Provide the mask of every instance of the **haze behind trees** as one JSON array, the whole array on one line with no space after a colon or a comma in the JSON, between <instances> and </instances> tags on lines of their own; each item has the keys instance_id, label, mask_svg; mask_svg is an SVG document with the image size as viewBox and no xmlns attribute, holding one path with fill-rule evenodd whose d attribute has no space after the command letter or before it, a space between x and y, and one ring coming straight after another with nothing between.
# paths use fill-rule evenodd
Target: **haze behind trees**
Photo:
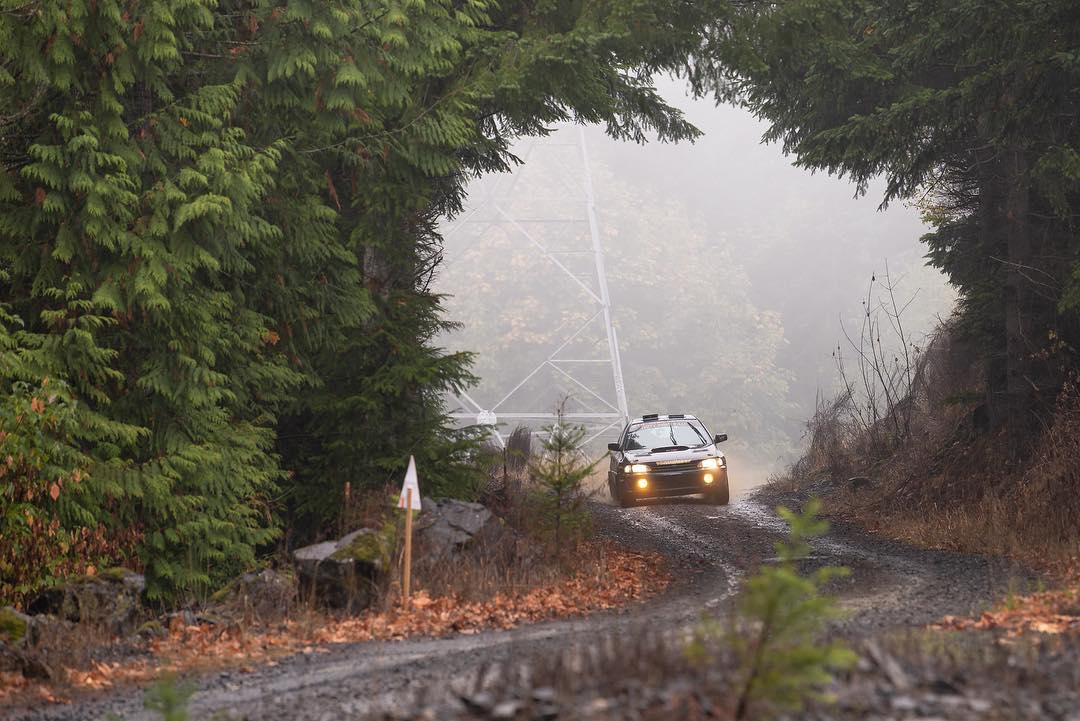
<instances>
[{"instance_id":1,"label":"haze behind trees","mask_svg":"<svg viewBox=\"0 0 1080 721\"><path fill-rule=\"evenodd\" d=\"M854 184L794 167L778 146L760 142L766 127L744 110L689 98L681 81L661 79L657 86L705 135L693 143L637 145L609 140L599 127L586 129L599 224L631 413L681 411L699 414L714 431L731 434L729 449L747 472L736 485L756 484L797 455L806 418L812 414L817 394L832 395L840 384L832 352L839 342L847 352L842 326L857 333L870 279L888 269L903 301L914 298L903 314L907 332L918 345L951 310L956 297L943 275L926 265L920 237L927 230L916 208L898 203L879 211L880 187L856 199ZM500 398L535 365L571 317L578 317L588 305L578 289L518 233L475 229L450 233L435 290L448 294L447 314L463 324L442 339L451 348L477 352L475 398ZM553 184L580 182L580 166L535 152L512 179L489 176L473 182L462 218L480 206L493 187L513 187L514 203L529 202L529 215L559 216L565 203L584 203L580 188L571 187L554 201ZM588 229L561 224L542 232L539 225L527 225L531 234L545 232L545 242L587 249L588 237L570 238ZM537 406L563 392L588 395L571 384L548 385L546 397L539 389L528 401ZM548 142L574 142L578 130L562 127ZM575 269L591 274L591 257Z\"/></svg>"}]
</instances>

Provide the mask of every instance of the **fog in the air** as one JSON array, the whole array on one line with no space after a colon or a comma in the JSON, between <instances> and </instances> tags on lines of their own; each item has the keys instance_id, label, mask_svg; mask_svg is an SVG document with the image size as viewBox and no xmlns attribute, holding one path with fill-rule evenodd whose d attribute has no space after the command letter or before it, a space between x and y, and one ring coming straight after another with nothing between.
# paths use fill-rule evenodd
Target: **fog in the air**
<instances>
[{"instance_id":1,"label":"fog in the air","mask_svg":"<svg viewBox=\"0 0 1080 721\"><path fill-rule=\"evenodd\" d=\"M818 394L831 395L840 387L833 352L839 343L849 358L842 322L856 342L871 276L883 281L887 262L906 335L917 345L952 308L954 295L940 274L924 266L923 225L916 209L897 203L880 212L881 186L858 199L850 182L794 167L778 146L760 143L765 126L743 110L686 98L681 86L667 81L660 86L705 135L694 144L628 144L608 139L601 128L565 127L547 139L522 142L515 151L526 161L513 175L490 176L472 184L466 212L446 225L445 261L435 288L447 295L447 314L462 327L441 341L447 348L475 350L478 386L450 403L468 422L481 410L491 410L505 433L520 421L537 428L548 421L521 417L550 410L565 396L567 413L588 423L597 444L614 439L621 425L593 248L593 232L600 238L629 414L683 412L700 416L712 432L727 432L734 485L746 487L793 458ZM590 226L586 201L590 174L595 202L595 226ZM580 150L582 136L587 147L589 174ZM877 308L881 286L870 301Z\"/></svg>"}]
</instances>

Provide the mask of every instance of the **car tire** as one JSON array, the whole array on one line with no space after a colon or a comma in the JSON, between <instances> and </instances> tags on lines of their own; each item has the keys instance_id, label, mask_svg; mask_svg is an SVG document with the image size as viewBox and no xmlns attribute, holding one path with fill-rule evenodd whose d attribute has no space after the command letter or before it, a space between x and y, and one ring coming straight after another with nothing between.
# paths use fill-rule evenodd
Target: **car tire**
<instances>
[{"instance_id":1,"label":"car tire","mask_svg":"<svg viewBox=\"0 0 1080 721\"><path fill-rule=\"evenodd\" d=\"M728 505L730 497L728 481L726 479L715 488L708 491L705 495L707 502L713 505Z\"/></svg>"},{"instance_id":2,"label":"car tire","mask_svg":"<svg viewBox=\"0 0 1080 721\"><path fill-rule=\"evenodd\" d=\"M634 506L635 500L633 496L624 488L616 486L616 493L614 494L614 501L615 499L621 508L628 508Z\"/></svg>"}]
</instances>

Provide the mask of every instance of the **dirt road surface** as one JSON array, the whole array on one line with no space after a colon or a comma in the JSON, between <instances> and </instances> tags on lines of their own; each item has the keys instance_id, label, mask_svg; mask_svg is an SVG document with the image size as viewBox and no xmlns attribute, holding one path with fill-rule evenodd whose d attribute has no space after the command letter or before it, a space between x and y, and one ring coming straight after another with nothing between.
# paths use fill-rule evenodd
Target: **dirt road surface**
<instances>
[{"instance_id":1,"label":"dirt road surface","mask_svg":"<svg viewBox=\"0 0 1080 721\"><path fill-rule=\"evenodd\" d=\"M325 652L300 655L251 673L223 672L201 679L189 707L190 719L246 718L264 721L316 721L351 718L412 705L417 699L435 703L440 696L471 687L490 668L542 654L556 654L577 646L597 643L611 634L634 634L638 629L682 631L691 628L704 613L726 614L743 575L773 556L773 543L785 533L786 525L771 509L784 500L766 492L735 499L730 506L715 507L695 498L649 501L627 510L600 503L595 507L598 532L634 549L657 551L667 556L676 581L664 595L623 611L452 638L338 645ZM840 623L842 632L855 636L887 629L923 626L948 614L969 614L998 599L1018 572L999 561L944 552L922 550L870 537L857 529L834 525L829 535L814 541L814 554L806 563L844 565L852 572L833 589L848 612ZM19 718L58 721L103 719L113 714L127 721L156 719L143 708L143 691L129 690L19 714Z\"/></svg>"}]
</instances>

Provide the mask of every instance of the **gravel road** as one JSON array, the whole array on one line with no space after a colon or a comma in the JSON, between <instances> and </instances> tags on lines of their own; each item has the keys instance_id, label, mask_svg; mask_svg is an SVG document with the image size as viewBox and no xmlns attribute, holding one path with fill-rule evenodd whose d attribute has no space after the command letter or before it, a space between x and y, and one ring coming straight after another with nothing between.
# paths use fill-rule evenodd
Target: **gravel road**
<instances>
[{"instance_id":1,"label":"gravel road","mask_svg":"<svg viewBox=\"0 0 1080 721\"><path fill-rule=\"evenodd\" d=\"M680 630L691 627L703 613L725 614L743 575L773 556L773 543L785 533L786 526L770 508L787 500L766 489L720 508L694 498L657 500L627 510L599 503L595 508L598 531L630 548L660 552L668 558L676 581L664 595L619 613L600 613L584 618L543 623L511 630L437 639L339 645L323 653L300 655L251 673L224 672L201 679L189 707L191 719L228 718L301 721L339 720L396 708L470 687L493 668L538 654L554 654L576 645L592 645L611 635L633 634L643 628ZM975 612L1000 595L1019 572L1000 562L972 556L923 550L875 538L841 524L814 543L814 555L805 563L846 565L852 572L832 589L848 611L839 629L855 637L892 628L921 626L945 615ZM63 721L106 718L113 714L127 721L157 718L143 709L143 692L131 690L59 706L19 712L18 718Z\"/></svg>"}]
</instances>

